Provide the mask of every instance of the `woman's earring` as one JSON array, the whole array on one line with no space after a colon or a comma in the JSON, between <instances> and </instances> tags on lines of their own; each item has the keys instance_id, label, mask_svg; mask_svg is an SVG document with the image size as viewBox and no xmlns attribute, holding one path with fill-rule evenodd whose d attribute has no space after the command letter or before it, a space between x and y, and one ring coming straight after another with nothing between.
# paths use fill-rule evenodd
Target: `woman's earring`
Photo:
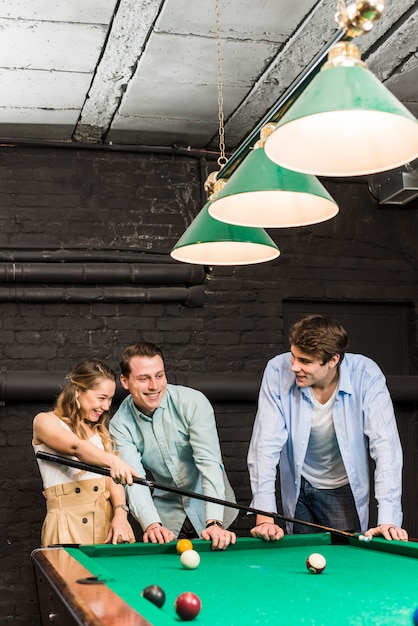
<instances>
[{"instance_id":1,"label":"woman's earring","mask_svg":"<svg viewBox=\"0 0 418 626\"><path fill-rule=\"evenodd\" d=\"M81 407L78 397L76 397L76 405L79 411L81 408Z\"/></svg>"}]
</instances>

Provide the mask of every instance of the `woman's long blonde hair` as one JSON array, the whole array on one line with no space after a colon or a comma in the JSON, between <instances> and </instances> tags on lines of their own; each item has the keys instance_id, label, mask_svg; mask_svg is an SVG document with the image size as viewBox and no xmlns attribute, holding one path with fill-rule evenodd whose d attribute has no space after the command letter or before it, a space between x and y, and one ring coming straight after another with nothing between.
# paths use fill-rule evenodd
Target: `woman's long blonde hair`
<instances>
[{"instance_id":1,"label":"woman's long blonde hair","mask_svg":"<svg viewBox=\"0 0 418 626\"><path fill-rule=\"evenodd\" d=\"M77 400L77 392L90 390L95 388L103 379L108 379L116 383L116 374L112 369L99 359L92 358L80 361L66 377L67 382L57 399L54 409L54 413L64 422L68 425L75 434L81 439L89 439L82 425L82 418L80 409ZM109 411L105 411L100 417L97 424L92 427L101 436L105 450L109 452L113 451L112 443L107 426L110 417Z\"/></svg>"}]
</instances>

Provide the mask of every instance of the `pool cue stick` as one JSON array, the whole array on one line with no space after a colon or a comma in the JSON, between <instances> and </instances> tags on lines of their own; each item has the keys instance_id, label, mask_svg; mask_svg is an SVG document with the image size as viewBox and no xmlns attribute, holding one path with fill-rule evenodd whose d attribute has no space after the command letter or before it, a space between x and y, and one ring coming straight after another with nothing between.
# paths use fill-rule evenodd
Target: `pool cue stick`
<instances>
[{"instance_id":1,"label":"pool cue stick","mask_svg":"<svg viewBox=\"0 0 418 626\"><path fill-rule=\"evenodd\" d=\"M336 529L322 525L300 520L286 517L277 513L269 512L228 501L170 486L146 479L133 476L133 482L151 489L158 489L201 500L228 507L233 508L249 513L257 514L279 519L286 522L303 525L341 536L345 537L358 539L364 535ZM111 477L110 469L86 463L58 455L40 451L35 454L37 458L56 463L84 470L106 476Z\"/></svg>"}]
</instances>

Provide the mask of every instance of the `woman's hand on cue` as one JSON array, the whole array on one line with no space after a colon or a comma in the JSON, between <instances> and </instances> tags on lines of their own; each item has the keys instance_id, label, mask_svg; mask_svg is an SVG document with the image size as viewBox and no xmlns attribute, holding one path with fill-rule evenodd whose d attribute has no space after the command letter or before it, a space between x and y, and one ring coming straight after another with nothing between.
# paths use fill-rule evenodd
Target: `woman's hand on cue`
<instances>
[{"instance_id":1,"label":"woman's hand on cue","mask_svg":"<svg viewBox=\"0 0 418 626\"><path fill-rule=\"evenodd\" d=\"M393 524L387 523L389 524L381 524L375 528L371 528L363 534L367 537L382 536L388 540L395 540L408 541L408 534L406 530L398 527Z\"/></svg>"},{"instance_id":2,"label":"woman's hand on cue","mask_svg":"<svg viewBox=\"0 0 418 626\"><path fill-rule=\"evenodd\" d=\"M121 458L114 454L110 453L108 459L109 457L109 463L110 475L116 484L129 485L133 485L133 476L139 477L137 473L131 466L124 462Z\"/></svg>"}]
</instances>

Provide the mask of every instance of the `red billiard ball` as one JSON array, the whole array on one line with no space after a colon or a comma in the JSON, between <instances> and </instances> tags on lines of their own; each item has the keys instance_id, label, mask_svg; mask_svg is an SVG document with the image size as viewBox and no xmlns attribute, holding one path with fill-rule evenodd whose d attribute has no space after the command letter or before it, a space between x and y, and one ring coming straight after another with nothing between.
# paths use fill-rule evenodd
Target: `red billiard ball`
<instances>
[{"instance_id":1,"label":"red billiard ball","mask_svg":"<svg viewBox=\"0 0 418 626\"><path fill-rule=\"evenodd\" d=\"M325 569L326 565L326 559L321 554L317 553L312 553L306 560L306 566L309 572L315 574L320 574Z\"/></svg>"},{"instance_id":2,"label":"red billiard ball","mask_svg":"<svg viewBox=\"0 0 418 626\"><path fill-rule=\"evenodd\" d=\"M160 608L164 605L166 598L165 592L162 588L157 585L150 585L144 588L141 595L159 608Z\"/></svg>"},{"instance_id":3,"label":"red billiard ball","mask_svg":"<svg viewBox=\"0 0 418 626\"><path fill-rule=\"evenodd\" d=\"M179 617L185 621L194 619L199 613L201 609L201 602L198 596L191 592L184 592L177 597L175 601L175 609Z\"/></svg>"}]
</instances>

